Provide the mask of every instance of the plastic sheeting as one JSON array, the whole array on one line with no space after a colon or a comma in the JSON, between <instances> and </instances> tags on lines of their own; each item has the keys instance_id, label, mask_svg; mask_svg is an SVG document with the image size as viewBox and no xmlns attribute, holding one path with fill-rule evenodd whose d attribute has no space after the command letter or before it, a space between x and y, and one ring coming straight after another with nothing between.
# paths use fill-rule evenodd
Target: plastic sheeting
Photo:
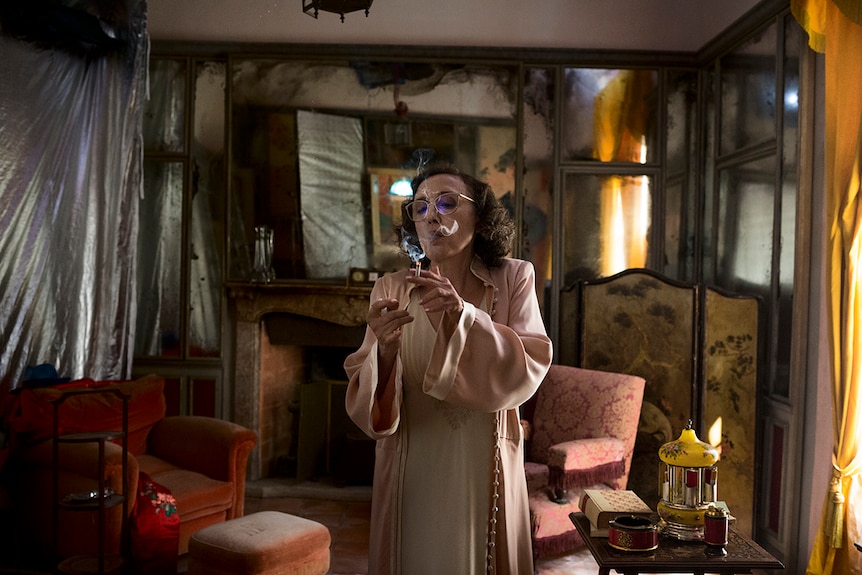
<instances>
[{"instance_id":1,"label":"plastic sheeting","mask_svg":"<svg viewBox=\"0 0 862 575\"><path fill-rule=\"evenodd\" d=\"M303 240L307 278L334 278L345 277L351 267L365 267L369 265L367 249L369 242L363 232L367 209L363 209L362 186L363 162L363 137L361 120L355 118L299 111L297 118L299 168L300 173Z\"/></svg>"},{"instance_id":2,"label":"plastic sheeting","mask_svg":"<svg viewBox=\"0 0 862 575\"><path fill-rule=\"evenodd\" d=\"M114 13L124 13L120 48L99 54L37 44L21 40L0 29L0 297L0 392L18 387L26 365L54 364L60 376L104 379L130 377L135 317L135 262L141 175L141 124L147 65L146 4L144 0L117 2Z\"/></svg>"}]
</instances>

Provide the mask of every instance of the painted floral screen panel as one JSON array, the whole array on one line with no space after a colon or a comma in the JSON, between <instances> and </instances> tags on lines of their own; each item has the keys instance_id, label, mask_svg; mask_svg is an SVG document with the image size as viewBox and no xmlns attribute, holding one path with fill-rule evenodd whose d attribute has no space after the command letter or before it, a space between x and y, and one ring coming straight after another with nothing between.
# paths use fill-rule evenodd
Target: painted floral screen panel
<instances>
[{"instance_id":1,"label":"painted floral screen panel","mask_svg":"<svg viewBox=\"0 0 862 575\"><path fill-rule=\"evenodd\" d=\"M693 406L695 337L696 293L692 286L673 283L645 270L627 270L608 279L585 283L583 290L583 304L581 338L581 367L639 375L646 380L642 410L628 488L637 492L648 504L655 506L658 500L658 451L661 445L677 438L690 419L694 419Z\"/></svg>"},{"instance_id":2,"label":"painted floral screen panel","mask_svg":"<svg viewBox=\"0 0 862 575\"><path fill-rule=\"evenodd\" d=\"M705 321L703 355L704 382L704 410L703 425L706 430L714 429L717 435L720 430L719 499L726 502L731 513L736 519L734 527L737 531L751 535L754 509L755 477L757 368L758 364L758 298L723 294L707 288L704 307ZM704 441L718 439L702 437Z\"/></svg>"}]
</instances>

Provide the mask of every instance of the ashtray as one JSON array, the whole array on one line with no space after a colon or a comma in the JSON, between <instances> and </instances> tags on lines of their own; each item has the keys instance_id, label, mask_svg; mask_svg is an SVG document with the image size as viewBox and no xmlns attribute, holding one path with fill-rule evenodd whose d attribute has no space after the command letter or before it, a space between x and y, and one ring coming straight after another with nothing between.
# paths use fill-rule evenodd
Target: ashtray
<instances>
[{"instance_id":1,"label":"ashtray","mask_svg":"<svg viewBox=\"0 0 862 575\"><path fill-rule=\"evenodd\" d=\"M645 517L633 515L621 515L609 521L608 540L609 545L615 549L632 552L643 552L655 550L658 546L658 531L656 523Z\"/></svg>"}]
</instances>

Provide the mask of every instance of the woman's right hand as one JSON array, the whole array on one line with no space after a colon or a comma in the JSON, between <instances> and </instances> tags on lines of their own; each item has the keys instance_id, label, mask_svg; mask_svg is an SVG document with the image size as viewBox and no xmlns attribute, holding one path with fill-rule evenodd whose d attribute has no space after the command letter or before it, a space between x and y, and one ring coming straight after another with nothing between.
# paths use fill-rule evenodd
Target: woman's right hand
<instances>
[{"instance_id":1,"label":"woman's right hand","mask_svg":"<svg viewBox=\"0 0 862 575\"><path fill-rule=\"evenodd\" d=\"M405 310L399 309L399 303L397 299L378 299L371 304L367 318L367 324L378 340L378 353L381 360L394 360L401 345L402 326L413 321L413 317Z\"/></svg>"}]
</instances>

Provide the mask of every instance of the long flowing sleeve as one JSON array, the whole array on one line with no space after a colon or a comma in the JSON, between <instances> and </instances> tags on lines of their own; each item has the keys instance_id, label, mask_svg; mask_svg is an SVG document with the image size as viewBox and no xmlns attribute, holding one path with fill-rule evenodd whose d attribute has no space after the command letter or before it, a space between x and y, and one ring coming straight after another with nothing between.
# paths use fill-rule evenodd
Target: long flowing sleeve
<instances>
[{"instance_id":1,"label":"long flowing sleeve","mask_svg":"<svg viewBox=\"0 0 862 575\"><path fill-rule=\"evenodd\" d=\"M456 324L450 325L445 319L438 330L437 338L422 389L431 396L461 406L476 410L489 412L516 408L534 394L552 362L552 344L546 333L535 291L534 267L527 261L508 259L501 268L490 271L495 291L495 299L490 315L467 303Z\"/></svg>"},{"instance_id":2,"label":"long flowing sleeve","mask_svg":"<svg viewBox=\"0 0 862 575\"><path fill-rule=\"evenodd\" d=\"M374 425L375 413L380 410L381 406L377 399L378 377L379 369L377 339L370 328L366 328L365 336L359 349L346 358L344 366L348 379L348 386L345 403L347 412L356 425L372 439L379 439L392 435L400 424L399 409L402 391L401 384L402 363L399 353L389 385L396 385L391 417L384 419L393 423L384 429L376 429ZM409 292L405 289L393 289L394 286L403 285L404 272L382 277L376 281L371 293L371 302L383 298L397 297L403 306Z\"/></svg>"}]
</instances>

